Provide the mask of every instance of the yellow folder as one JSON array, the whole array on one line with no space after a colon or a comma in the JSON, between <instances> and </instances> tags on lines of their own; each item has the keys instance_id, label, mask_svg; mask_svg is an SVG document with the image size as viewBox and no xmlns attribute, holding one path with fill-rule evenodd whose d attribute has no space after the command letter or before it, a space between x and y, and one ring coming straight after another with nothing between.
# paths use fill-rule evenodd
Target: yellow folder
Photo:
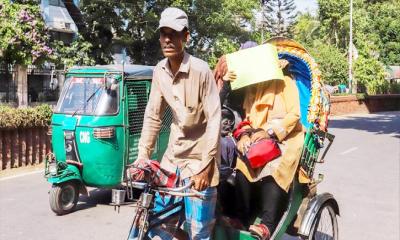
<instances>
[{"instance_id":1,"label":"yellow folder","mask_svg":"<svg viewBox=\"0 0 400 240\"><path fill-rule=\"evenodd\" d=\"M237 79L231 83L232 90L234 90L258 83L276 79L284 79L282 71L279 67L278 62L278 55L276 47L270 44L264 44L255 47L242 50L226 55L226 59L229 71L233 71L237 74Z\"/></svg>"}]
</instances>

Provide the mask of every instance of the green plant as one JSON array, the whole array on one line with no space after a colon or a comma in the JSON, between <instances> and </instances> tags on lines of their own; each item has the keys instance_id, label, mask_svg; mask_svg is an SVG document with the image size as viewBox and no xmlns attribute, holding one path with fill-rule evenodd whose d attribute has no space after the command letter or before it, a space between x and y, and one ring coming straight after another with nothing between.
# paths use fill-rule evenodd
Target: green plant
<instances>
[{"instance_id":1,"label":"green plant","mask_svg":"<svg viewBox=\"0 0 400 240\"><path fill-rule=\"evenodd\" d=\"M0 0L0 62L8 64L19 64L23 65L38 64L48 59L51 55L53 51L48 45L49 36L48 36L43 19L41 15L39 5L33 1L25 1L22 3L14 2L6 0Z\"/></svg>"},{"instance_id":2,"label":"green plant","mask_svg":"<svg viewBox=\"0 0 400 240\"><path fill-rule=\"evenodd\" d=\"M391 83L389 87L389 93L394 94L400 94L400 82L398 83Z\"/></svg>"},{"instance_id":3,"label":"green plant","mask_svg":"<svg viewBox=\"0 0 400 240\"><path fill-rule=\"evenodd\" d=\"M25 128L34 127L46 127L50 124L52 113L52 108L48 105L42 105L32 108L13 108L6 106L0 106L0 128L7 129Z\"/></svg>"},{"instance_id":4,"label":"green plant","mask_svg":"<svg viewBox=\"0 0 400 240\"><path fill-rule=\"evenodd\" d=\"M354 77L358 85L365 86L368 94L381 94L386 93L389 87L389 84L387 80L385 80L385 74L383 66L379 61L373 58L367 58L360 56L355 63L354 68Z\"/></svg>"},{"instance_id":5,"label":"green plant","mask_svg":"<svg viewBox=\"0 0 400 240\"><path fill-rule=\"evenodd\" d=\"M331 85L346 84L347 78L347 62L344 54L340 52L338 48L333 45L327 44L322 43L318 41L315 41L313 46L309 48L310 53L316 60L319 65L322 75L323 81L326 83Z\"/></svg>"}]
</instances>

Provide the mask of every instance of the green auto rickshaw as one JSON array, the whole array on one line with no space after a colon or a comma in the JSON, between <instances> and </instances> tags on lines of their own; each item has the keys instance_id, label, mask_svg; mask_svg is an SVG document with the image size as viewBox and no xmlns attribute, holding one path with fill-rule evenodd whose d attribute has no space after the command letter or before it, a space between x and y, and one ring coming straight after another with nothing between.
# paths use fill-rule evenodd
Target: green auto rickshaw
<instances>
[{"instance_id":1,"label":"green auto rickshaw","mask_svg":"<svg viewBox=\"0 0 400 240\"><path fill-rule=\"evenodd\" d=\"M52 185L50 192L50 207L58 216L72 212L76 207L80 193L87 194L86 187L109 188L116 189L120 188L124 175L126 165L131 163L137 158L137 146L141 131L143 118L150 90L153 66L131 65L111 65L107 66L76 67L67 71L63 89L51 120L52 152L46 161L45 176ZM171 112L167 111L164 117L162 128L153 155L153 159L160 159L167 146L170 125L172 120Z\"/></svg>"}]
</instances>

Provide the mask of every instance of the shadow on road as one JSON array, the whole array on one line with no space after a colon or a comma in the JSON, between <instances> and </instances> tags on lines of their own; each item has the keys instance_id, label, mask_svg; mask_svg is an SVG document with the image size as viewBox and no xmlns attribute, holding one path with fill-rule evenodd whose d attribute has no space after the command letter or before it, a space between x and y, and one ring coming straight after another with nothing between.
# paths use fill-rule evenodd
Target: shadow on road
<instances>
[{"instance_id":1,"label":"shadow on road","mask_svg":"<svg viewBox=\"0 0 400 240\"><path fill-rule=\"evenodd\" d=\"M399 116L400 118L400 112L387 112L385 113L380 113L374 114L378 118L373 118L356 116L352 116L346 117L342 119L334 119L330 121L330 128L351 129L363 130L377 134L393 134L393 137L400 138L400 121Z\"/></svg>"},{"instance_id":2,"label":"shadow on road","mask_svg":"<svg viewBox=\"0 0 400 240\"><path fill-rule=\"evenodd\" d=\"M108 205L111 201L111 190L109 189L94 189L90 191L88 196L82 195L79 197L79 201L76 210L77 211L88 209L94 207L96 207L98 204L103 205Z\"/></svg>"}]
</instances>

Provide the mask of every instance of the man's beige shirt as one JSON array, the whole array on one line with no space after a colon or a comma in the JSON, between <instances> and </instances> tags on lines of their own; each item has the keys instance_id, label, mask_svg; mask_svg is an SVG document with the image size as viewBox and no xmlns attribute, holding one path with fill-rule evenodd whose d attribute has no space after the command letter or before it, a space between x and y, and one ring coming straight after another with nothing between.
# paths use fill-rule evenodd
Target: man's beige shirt
<instances>
[{"instance_id":1,"label":"man's beige shirt","mask_svg":"<svg viewBox=\"0 0 400 240\"><path fill-rule=\"evenodd\" d=\"M149 159L154 149L155 143L160 129L163 115L168 104L173 112L173 118L168 146L161 162L161 167L172 172L179 168L182 179L190 177L199 173L206 167L211 160L215 160L214 174L211 182L211 186L218 186L219 176L219 153L218 149L219 143L221 110L218 90L212 73L207 63L185 52L183 60L178 71L174 77L169 66L168 59L164 59L158 63L154 70L152 84L149 101L147 105L144 117L144 122L138 149L138 159Z\"/></svg>"}]
</instances>

